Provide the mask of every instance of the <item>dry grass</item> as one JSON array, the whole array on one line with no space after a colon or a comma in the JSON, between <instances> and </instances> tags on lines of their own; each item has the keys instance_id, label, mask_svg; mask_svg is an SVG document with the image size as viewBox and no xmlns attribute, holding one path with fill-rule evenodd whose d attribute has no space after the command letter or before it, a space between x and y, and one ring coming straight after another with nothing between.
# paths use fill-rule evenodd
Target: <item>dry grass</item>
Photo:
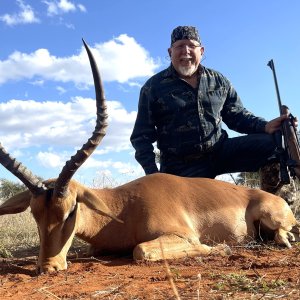
<instances>
[{"instance_id":1,"label":"dry grass","mask_svg":"<svg viewBox=\"0 0 300 300\"><path fill-rule=\"evenodd\" d=\"M33 254L38 256L39 244L39 238L36 223L28 208L25 212L17 214L11 215L4 215L0 217L0 257L4 258L15 257L22 257ZM79 248L87 248L86 243L80 240L75 237L71 249L70 248L71 253L75 253L81 250Z\"/></svg>"},{"instance_id":2,"label":"dry grass","mask_svg":"<svg viewBox=\"0 0 300 300\"><path fill-rule=\"evenodd\" d=\"M39 239L36 224L29 210L27 210L24 212L19 214L11 215L7 215L1 216L0 221L0 257L10 257L14 256L17 252L21 251L25 251L28 249L38 248L39 244Z\"/></svg>"}]
</instances>

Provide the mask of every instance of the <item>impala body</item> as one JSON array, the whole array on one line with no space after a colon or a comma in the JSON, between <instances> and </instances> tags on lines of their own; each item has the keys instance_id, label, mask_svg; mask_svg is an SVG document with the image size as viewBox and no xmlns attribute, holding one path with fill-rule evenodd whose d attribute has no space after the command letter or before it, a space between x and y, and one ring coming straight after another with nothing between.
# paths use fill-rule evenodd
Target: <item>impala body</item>
<instances>
[{"instance_id":1,"label":"impala body","mask_svg":"<svg viewBox=\"0 0 300 300\"><path fill-rule=\"evenodd\" d=\"M99 144L105 134L106 122L107 117L103 90L96 64L88 46L85 44L90 60L94 77L96 93L97 115L96 126L92 136L88 141L66 164L57 179L49 180L42 182L24 166L9 155L0 144L0 163L16 176L27 186L28 190L12 197L0 206L0 215L18 213L24 211L30 206L32 214L37 224L40 240L40 249L38 263L39 272L62 270L67 268L66 256L75 235L91 244L91 254L110 253L124 253L133 252L134 260L147 260L174 259L189 256L207 255L213 253L223 255L230 254L230 249L226 244L247 242L264 232L272 233L276 243L291 247L289 240L295 238L291 231L299 230L299 227L293 214L286 202L281 198L259 190L249 189L213 179L197 178L186 178L165 174L155 174L146 176L112 189L91 189L71 179L73 175Z\"/></svg>"}]
</instances>

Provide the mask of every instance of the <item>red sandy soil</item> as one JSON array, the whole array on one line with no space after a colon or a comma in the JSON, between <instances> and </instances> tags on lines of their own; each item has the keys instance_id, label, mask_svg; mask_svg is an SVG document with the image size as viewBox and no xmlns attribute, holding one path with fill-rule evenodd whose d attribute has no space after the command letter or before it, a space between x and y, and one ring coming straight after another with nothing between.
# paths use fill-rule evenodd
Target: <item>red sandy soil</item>
<instances>
[{"instance_id":1,"label":"red sandy soil","mask_svg":"<svg viewBox=\"0 0 300 300\"><path fill-rule=\"evenodd\" d=\"M300 299L300 244L295 244L292 249L285 249L270 245L255 245L246 247L234 247L232 256L226 257L214 256L199 258L187 258L175 261L164 262L138 263L134 262L131 257L81 257L73 253L68 258L69 265L67 270L48 274L36 275L35 268L37 258L35 253L29 251L21 257L11 258L0 258L0 299L122 299L207 299Z\"/></svg>"}]
</instances>

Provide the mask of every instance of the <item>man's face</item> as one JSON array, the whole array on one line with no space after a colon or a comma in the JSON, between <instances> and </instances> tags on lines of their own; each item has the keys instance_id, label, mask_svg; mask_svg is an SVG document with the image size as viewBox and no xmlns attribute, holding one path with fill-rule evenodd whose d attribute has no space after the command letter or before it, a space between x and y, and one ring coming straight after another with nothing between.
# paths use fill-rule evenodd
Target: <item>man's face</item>
<instances>
[{"instance_id":1,"label":"man's face","mask_svg":"<svg viewBox=\"0 0 300 300\"><path fill-rule=\"evenodd\" d=\"M204 47L200 46L200 45L197 41L193 40L183 39L185 40L179 40L174 43L168 50L173 65L175 69L181 76L185 77L189 77L193 75L197 70L204 52Z\"/></svg>"}]
</instances>

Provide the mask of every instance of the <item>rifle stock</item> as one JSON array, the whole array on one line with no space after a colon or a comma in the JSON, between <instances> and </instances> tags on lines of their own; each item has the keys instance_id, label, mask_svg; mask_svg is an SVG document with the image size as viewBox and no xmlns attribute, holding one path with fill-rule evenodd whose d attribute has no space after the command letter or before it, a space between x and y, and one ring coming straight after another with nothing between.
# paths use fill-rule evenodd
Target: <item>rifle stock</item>
<instances>
[{"instance_id":1,"label":"rifle stock","mask_svg":"<svg viewBox=\"0 0 300 300\"><path fill-rule=\"evenodd\" d=\"M292 178L293 177L297 176L300 181L300 150L299 141L296 130L293 124L293 121L294 117L290 114L288 106L282 105L281 109L282 113L289 116L289 118L283 122L282 126L283 128L283 132L288 158L287 165L290 170Z\"/></svg>"},{"instance_id":2,"label":"rifle stock","mask_svg":"<svg viewBox=\"0 0 300 300\"><path fill-rule=\"evenodd\" d=\"M285 157L284 162L285 166L289 169L290 176L294 178L297 177L300 181L300 146L298 137L296 129L293 122L295 118L293 116L289 111L289 109L286 105L282 105L279 92L278 84L273 60L270 60L267 65L270 67L273 73L276 91L278 103L279 105L280 115L287 115L288 117L282 124L282 128L281 132L283 137L284 144L282 147L285 151ZM280 160L282 168L282 156Z\"/></svg>"}]
</instances>

